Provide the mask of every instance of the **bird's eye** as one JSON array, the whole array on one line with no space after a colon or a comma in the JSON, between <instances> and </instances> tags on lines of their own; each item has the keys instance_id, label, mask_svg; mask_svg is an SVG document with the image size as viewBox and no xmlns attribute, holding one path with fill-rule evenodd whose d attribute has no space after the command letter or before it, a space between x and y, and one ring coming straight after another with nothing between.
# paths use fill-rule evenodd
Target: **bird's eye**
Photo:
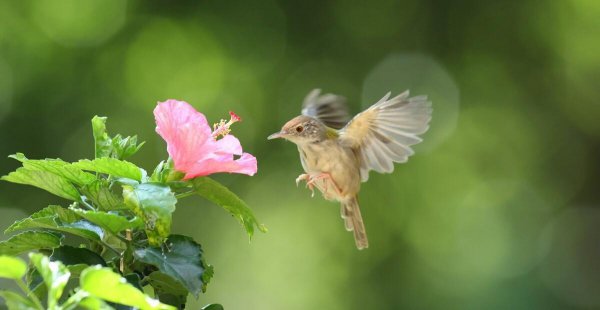
<instances>
[{"instance_id":1,"label":"bird's eye","mask_svg":"<svg viewBox=\"0 0 600 310\"><path fill-rule=\"evenodd\" d=\"M297 132L299 133L303 132L304 129L303 126L297 126L296 129Z\"/></svg>"}]
</instances>

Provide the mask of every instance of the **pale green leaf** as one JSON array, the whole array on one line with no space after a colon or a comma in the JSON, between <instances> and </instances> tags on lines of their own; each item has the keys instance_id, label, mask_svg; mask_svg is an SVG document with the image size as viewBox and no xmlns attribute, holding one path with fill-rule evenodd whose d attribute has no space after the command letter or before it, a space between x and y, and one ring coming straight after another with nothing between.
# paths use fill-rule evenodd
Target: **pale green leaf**
<instances>
[{"instance_id":1,"label":"pale green leaf","mask_svg":"<svg viewBox=\"0 0 600 310\"><path fill-rule=\"evenodd\" d=\"M27 267L26 263L22 260L18 258L10 256L0 255L0 278L19 279L23 277L26 273Z\"/></svg>"},{"instance_id":2,"label":"pale green leaf","mask_svg":"<svg viewBox=\"0 0 600 310\"><path fill-rule=\"evenodd\" d=\"M82 171L82 170L72 166L72 164L58 159L51 159L35 160L27 159L24 154L20 153L8 156L23 163L23 167L29 170L34 170L50 172L51 173L64 178L73 183L79 185L87 184L96 180L95 175Z\"/></svg>"},{"instance_id":3,"label":"pale green leaf","mask_svg":"<svg viewBox=\"0 0 600 310\"><path fill-rule=\"evenodd\" d=\"M126 217L116 214L98 211L88 211L80 209L74 208L69 208L71 210L90 222L95 224L108 231L114 234L116 234L126 229L135 229L144 227L144 223L136 218L129 221Z\"/></svg>"},{"instance_id":4,"label":"pale green leaf","mask_svg":"<svg viewBox=\"0 0 600 310\"><path fill-rule=\"evenodd\" d=\"M62 237L52 233L41 231L27 231L13 236L7 240L0 242L0 255L16 255L27 251L43 249L51 249L60 246Z\"/></svg>"},{"instance_id":5,"label":"pale green leaf","mask_svg":"<svg viewBox=\"0 0 600 310\"><path fill-rule=\"evenodd\" d=\"M32 170L22 167L7 175L2 177L1 179L9 182L34 186L45 190L53 194L70 200L79 201L80 199L80 195L76 188L65 178L46 171Z\"/></svg>"},{"instance_id":6,"label":"pale green leaf","mask_svg":"<svg viewBox=\"0 0 600 310\"><path fill-rule=\"evenodd\" d=\"M53 262L47 257L38 253L30 253L29 258L42 277L47 289L48 293L47 301L49 309L54 309L63 292L64 288L68 281L70 276L70 272L62 263L57 261Z\"/></svg>"},{"instance_id":7,"label":"pale green leaf","mask_svg":"<svg viewBox=\"0 0 600 310\"><path fill-rule=\"evenodd\" d=\"M223 306L219 304L210 304L201 308L201 310L224 310Z\"/></svg>"},{"instance_id":8,"label":"pale green leaf","mask_svg":"<svg viewBox=\"0 0 600 310\"><path fill-rule=\"evenodd\" d=\"M113 156L119 159L124 159L129 157L133 155L138 152L141 147L145 144L145 142L137 143L137 136L133 136L123 137L118 134L112 138Z\"/></svg>"},{"instance_id":9,"label":"pale green leaf","mask_svg":"<svg viewBox=\"0 0 600 310\"><path fill-rule=\"evenodd\" d=\"M35 213L31 216L25 219L16 222L9 227L5 232L10 232L27 229L46 229L73 234L88 239L97 241L102 239L104 234L101 228L91 223L81 219L76 213L68 209L52 205Z\"/></svg>"},{"instance_id":10,"label":"pale green leaf","mask_svg":"<svg viewBox=\"0 0 600 310\"><path fill-rule=\"evenodd\" d=\"M208 177L203 177L191 180L195 192L206 199L222 207L226 210L233 216L238 219L245 229L250 239L253 235L256 226L261 232L266 232L267 230L265 226L259 223L252 211L243 200L242 200L234 193L218 182Z\"/></svg>"},{"instance_id":11,"label":"pale green leaf","mask_svg":"<svg viewBox=\"0 0 600 310\"><path fill-rule=\"evenodd\" d=\"M134 257L142 262L156 266L163 273L175 279L188 289L189 291L197 297L203 286L203 277L206 267L202 259L202 248L191 238L186 236L176 235L171 235L165 242L164 246L157 248L151 247L139 248L134 251Z\"/></svg>"},{"instance_id":12,"label":"pale green leaf","mask_svg":"<svg viewBox=\"0 0 600 310\"><path fill-rule=\"evenodd\" d=\"M72 164L77 168L84 170L107 174L116 177L122 177L132 179L138 181L142 181L142 170L134 164L126 161L113 158L108 158L97 158L93 160L86 160L88 159L81 160Z\"/></svg>"},{"instance_id":13,"label":"pale green leaf","mask_svg":"<svg viewBox=\"0 0 600 310\"><path fill-rule=\"evenodd\" d=\"M113 193L109 188L109 183L105 180L97 180L81 187L81 193L85 195L98 209L106 211L117 210L122 209L125 207L122 199L118 196Z\"/></svg>"},{"instance_id":14,"label":"pale green leaf","mask_svg":"<svg viewBox=\"0 0 600 310\"><path fill-rule=\"evenodd\" d=\"M82 293L78 296L73 295L74 302L78 307L74 309L100 310L113 310L115 309L99 298L87 296L87 297L80 299L82 295L90 295L84 291L78 291ZM65 308L65 310L69 310L71 309Z\"/></svg>"},{"instance_id":15,"label":"pale green leaf","mask_svg":"<svg viewBox=\"0 0 600 310\"><path fill-rule=\"evenodd\" d=\"M136 307L142 309L176 309L174 307L160 303L159 301L151 298L127 282L126 279L115 273L111 269L98 266L88 267L81 275L80 282L80 287L92 296L108 301L129 306Z\"/></svg>"},{"instance_id":16,"label":"pale green leaf","mask_svg":"<svg viewBox=\"0 0 600 310\"><path fill-rule=\"evenodd\" d=\"M154 245L158 245L170 234L172 214L175 210L175 205L177 201L174 195L169 187L165 185L157 183L145 183L134 186L123 186L123 195L126 205L139 217L144 221L146 233L148 236L150 244Z\"/></svg>"},{"instance_id":17,"label":"pale green leaf","mask_svg":"<svg viewBox=\"0 0 600 310\"><path fill-rule=\"evenodd\" d=\"M92 125L93 135L95 143L95 158L109 157L112 151L112 143L106 131L106 122L107 118L105 117L94 116L91 121Z\"/></svg>"}]
</instances>

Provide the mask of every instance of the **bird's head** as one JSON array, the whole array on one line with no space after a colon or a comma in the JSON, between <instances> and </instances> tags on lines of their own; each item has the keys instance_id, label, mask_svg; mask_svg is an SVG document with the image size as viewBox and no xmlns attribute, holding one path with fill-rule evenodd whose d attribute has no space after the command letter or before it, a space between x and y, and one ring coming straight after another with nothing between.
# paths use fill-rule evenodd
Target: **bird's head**
<instances>
[{"instance_id":1,"label":"bird's head","mask_svg":"<svg viewBox=\"0 0 600 310\"><path fill-rule=\"evenodd\" d=\"M294 118L286 123L279 132L273 134L268 137L269 140L279 138L283 138L297 144L318 142L326 138L326 127L319 120L306 116L302 115Z\"/></svg>"}]
</instances>

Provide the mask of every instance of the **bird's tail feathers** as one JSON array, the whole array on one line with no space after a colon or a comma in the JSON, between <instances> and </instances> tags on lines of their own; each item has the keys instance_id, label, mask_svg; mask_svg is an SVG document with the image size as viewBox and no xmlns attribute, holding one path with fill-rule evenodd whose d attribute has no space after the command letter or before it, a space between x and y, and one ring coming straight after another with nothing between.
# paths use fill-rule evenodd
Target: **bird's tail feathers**
<instances>
[{"instance_id":1,"label":"bird's tail feathers","mask_svg":"<svg viewBox=\"0 0 600 310\"><path fill-rule=\"evenodd\" d=\"M347 201L341 203L341 216L344 220L346 230L353 231L356 245L359 250L363 249L368 248L368 240L365 228L361 214L357 198L355 197Z\"/></svg>"}]
</instances>

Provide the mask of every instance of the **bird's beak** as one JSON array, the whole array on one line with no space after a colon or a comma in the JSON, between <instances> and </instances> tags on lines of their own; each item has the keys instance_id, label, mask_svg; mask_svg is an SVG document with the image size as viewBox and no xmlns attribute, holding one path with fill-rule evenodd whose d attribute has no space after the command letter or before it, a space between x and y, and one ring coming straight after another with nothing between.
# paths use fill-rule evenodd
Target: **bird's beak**
<instances>
[{"instance_id":1,"label":"bird's beak","mask_svg":"<svg viewBox=\"0 0 600 310\"><path fill-rule=\"evenodd\" d=\"M272 134L267 137L268 140L270 140L278 138L281 138L286 134L282 132L278 132L273 134Z\"/></svg>"}]
</instances>

